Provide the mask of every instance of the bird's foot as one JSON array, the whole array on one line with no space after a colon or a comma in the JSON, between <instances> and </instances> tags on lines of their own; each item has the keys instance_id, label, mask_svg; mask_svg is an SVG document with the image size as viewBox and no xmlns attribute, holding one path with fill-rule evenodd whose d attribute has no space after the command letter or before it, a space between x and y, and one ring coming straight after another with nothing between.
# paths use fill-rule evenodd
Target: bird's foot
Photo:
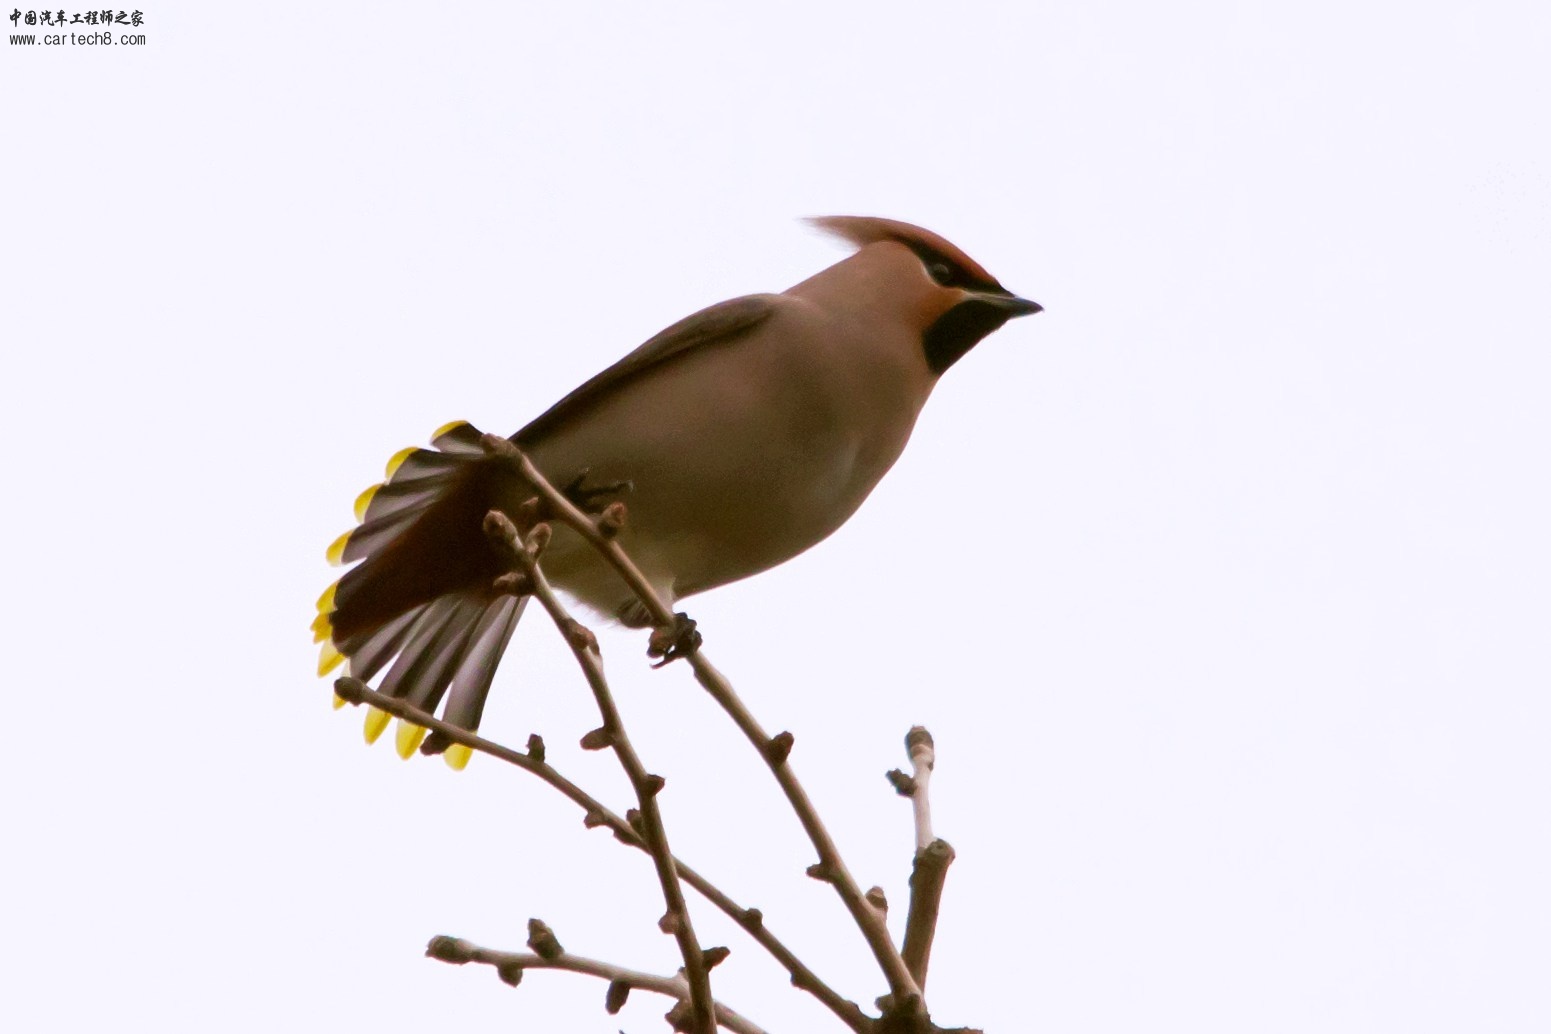
<instances>
[{"instance_id":1,"label":"bird's foot","mask_svg":"<svg viewBox=\"0 0 1551 1034\"><path fill-rule=\"evenodd\" d=\"M574 505L583 512L595 516L603 511L605 505L599 501L628 492L633 488L633 482L626 480L599 486L588 487L585 483L591 468L585 468L560 491Z\"/></svg>"},{"instance_id":2,"label":"bird's foot","mask_svg":"<svg viewBox=\"0 0 1551 1034\"><path fill-rule=\"evenodd\" d=\"M674 613L674 621L672 625L654 629L649 639L648 657L661 658L653 667L660 668L674 661L690 655L702 645L704 639L697 630L695 621L682 612Z\"/></svg>"}]
</instances>

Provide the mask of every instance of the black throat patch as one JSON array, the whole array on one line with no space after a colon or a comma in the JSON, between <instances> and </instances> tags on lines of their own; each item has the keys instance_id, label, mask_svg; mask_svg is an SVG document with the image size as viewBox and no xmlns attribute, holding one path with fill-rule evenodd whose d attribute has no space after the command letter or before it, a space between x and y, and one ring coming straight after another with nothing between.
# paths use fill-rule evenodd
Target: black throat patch
<instances>
[{"instance_id":1,"label":"black throat patch","mask_svg":"<svg viewBox=\"0 0 1551 1034\"><path fill-rule=\"evenodd\" d=\"M971 299L960 303L942 315L923 335L923 348L929 366L935 374L940 375L989 334L1003 326L1011 316L1006 310L987 302Z\"/></svg>"}]
</instances>

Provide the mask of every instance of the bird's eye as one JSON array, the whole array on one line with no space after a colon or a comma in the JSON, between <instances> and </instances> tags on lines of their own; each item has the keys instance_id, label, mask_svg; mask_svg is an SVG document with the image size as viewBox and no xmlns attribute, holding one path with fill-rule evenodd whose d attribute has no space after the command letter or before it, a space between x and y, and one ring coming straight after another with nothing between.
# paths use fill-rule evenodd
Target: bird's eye
<instances>
[{"instance_id":1,"label":"bird's eye","mask_svg":"<svg viewBox=\"0 0 1551 1034\"><path fill-rule=\"evenodd\" d=\"M954 277L954 272L951 266L944 262L938 261L927 264L927 271L934 281L941 285L948 286Z\"/></svg>"}]
</instances>

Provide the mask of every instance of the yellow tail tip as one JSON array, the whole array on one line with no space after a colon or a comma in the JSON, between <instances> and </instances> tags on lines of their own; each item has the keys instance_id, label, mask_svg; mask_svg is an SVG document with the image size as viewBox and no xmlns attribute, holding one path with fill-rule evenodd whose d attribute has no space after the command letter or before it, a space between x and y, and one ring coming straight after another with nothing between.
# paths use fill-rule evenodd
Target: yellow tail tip
<instances>
[{"instance_id":1,"label":"yellow tail tip","mask_svg":"<svg viewBox=\"0 0 1551 1034\"><path fill-rule=\"evenodd\" d=\"M310 626L314 634L314 642L320 643L330 638L332 630L330 613L319 613Z\"/></svg>"},{"instance_id":2,"label":"yellow tail tip","mask_svg":"<svg viewBox=\"0 0 1551 1034\"><path fill-rule=\"evenodd\" d=\"M333 695L332 702L333 709L338 710L346 706L346 701L336 693Z\"/></svg>"},{"instance_id":3,"label":"yellow tail tip","mask_svg":"<svg viewBox=\"0 0 1551 1034\"><path fill-rule=\"evenodd\" d=\"M410 758L418 748L425 737L427 730L402 719L397 724L395 745L397 752L401 758L406 759Z\"/></svg>"},{"instance_id":4,"label":"yellow tail tip","mask_svg":"<svg viewBox=\"0 0 1551 1034\"><path fill-rule=\"evenodd\" d=\"M385 479L390 480L402 464L414 453L419 451L418 447L410 446L396 452L388 461L385 470Z\"/></svg>"},{"instance_id":5,"label":"yellow tail tip","mask_svg":"<svg viewBox=\"0 0 1551 1034\"><path fill-rule=\"evenodd\" d=\"M338 585L337 581L327 587L317 600L316 609L321 614L332 613L336 608L335 601Z\"/></svg>"},{"instance_id":6,"label":"yellow tail tip","mask_svg":"<svg viewBox=\"0 0 1551 1034\"><path fill-rule=\"evenodd\" d=\"M443 753L443 758L448 767L456 771L463 771L468 764L473 752L472 748L464 744L455 743L449 746Z\"/></svg>"},{"instance_id":7,"label":"yellow tail tip","mask_svg":"<svg viewBox=\"0 0 1551 1034\"><path fill-rule=\"evenodd\" d=\"M368 745L374 744L388 725L392 716L385 711L368 706L363 730L365 739Z\"/></svg>"},{"instance_id":8,"label":"yellow tail tip","mask_svg":"<svg viewBox=\"0 0 1551 1034\"><path fill-rule=\"evenodd\" d=\"M470 424L465 420L456 420L445 424L435 430L431 436L430 440L433 445L441 437Z\"/></svg>"},{"instance_id":9,"label":"yellow tail tip","mask_svg":"<svg viewBox=\"0 0 1551 1034\"><path fill-rule=\"evenodd\" d=\"M351 533L347 531L331 543L326 552L327 561L332 565L337 566L343 564L343 555L349 540Z\"/></svg>"},{"instance_id":10,"label":"yellow tail tip","mask_svg":"<svg viewBox=\"0 0 1551 1034\"><path fill-rule=\"evenodd\" d=\"M354 515L357 521L364 521L372 499L382 486L381 484L374 484L361 492L355 500L353 508Z\"/></svg>"},{"instance_id":11,"label":"yellow tail tip","mask_svg":"<svg viewBox=\"0 0 1551 1034\"><path fill-rule=\"evenodd\" d=\"M337 650L331 640L325 640L320 650L318 669L319 678L325 676L346 660L345 656Z\"/></svg>"}]
</instances>

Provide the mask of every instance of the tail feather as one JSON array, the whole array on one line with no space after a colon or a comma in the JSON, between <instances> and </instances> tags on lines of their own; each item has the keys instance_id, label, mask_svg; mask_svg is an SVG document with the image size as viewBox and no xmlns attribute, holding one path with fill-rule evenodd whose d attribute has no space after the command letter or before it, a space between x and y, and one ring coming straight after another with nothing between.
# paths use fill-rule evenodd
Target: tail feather
<instances>
[{"instance_id":1,"label":"tail feather","mask_svg":"<svg viewBox=\"0 0 1551 1034\"><path fill-rule=\"evenodd\" d=\"M413 609L372 631L358 634L353 641L347 641L339 644L338 649L350 659L352 675L364 681L370 681L402 648L412 629L413 623L424 613L426 606Z\"/></svg>"},{"instance_id":2,"label":"tail feather","mask_svg":"<svg viewBox=\"0 0 1551 1034\"><path fill-rule=\"evenodd\" d=\"M421 618L415 631L382 681L379 692L401 699L422 710L432 711L436 709L460 662L479 616L490 601L451 595L437 601ZM439 604L447 604L438 614Z\"/></svg>"},{"instance_id":3,"label":"tail feather","mask_svg":"<svg viewBox=\"0 0 1551 1034\"><path fill-rule=\"evenodd\" d=\"M366 558L399 537L412 523L421 517L428 505L416 509L406 508L390 516L367 520L347 535L339 552L339 563L352 563Z\"/></svg>"},{"instance_id":4,"label":"tail feather","mask_svg":"<svg viewBox=\"0 0 1551 1034\"><path fill-rule=\"evenodd\" d=\"M344 655L354 676L366 681L386 670L378 690L433 714L451 688L445 720L472 730L477 727L496 668L526 601L494 591L492 581L504 570L501 558L481 531L486 511L510 501L514 491L511 473L485 456L478 429L461 421L438 430L429 449L405 449L390 461L385 482L361 494L356 507L361 524L330 547L330 558L345 563L358 562L321 597L314 629L325 638L324 651ZM447 748L446 738L432 736L419 749L434 754ZM400 732L400 751L412 750L417 738Z\"/></svg>"},{"instance_id":5,"label":"tail feather","mask_svg":"<svg viewBox=\"0 0 1551 1034\"><path fill-rule=\"evenodd\" d=\"M363 522L380 520L408 510L419 512L433 503L437 494L454 479L450 473L437 476L411 480L397 480L372 486L358 499L356 512L357 520Z\"/></svg>"},{"instance_id":6,"label":"tail feather","mask_svg":"<svg viewBox=\"0 0 1551 1034\"><path fill-rule=\"evenodd\" d=\"M445 714L446 721L472 730L478 727L488 692L500 659L527 603L528 597L504 596L495 604L486 608L469 640L462 662L453 678Z\"/></svg>"}]
</instances>

